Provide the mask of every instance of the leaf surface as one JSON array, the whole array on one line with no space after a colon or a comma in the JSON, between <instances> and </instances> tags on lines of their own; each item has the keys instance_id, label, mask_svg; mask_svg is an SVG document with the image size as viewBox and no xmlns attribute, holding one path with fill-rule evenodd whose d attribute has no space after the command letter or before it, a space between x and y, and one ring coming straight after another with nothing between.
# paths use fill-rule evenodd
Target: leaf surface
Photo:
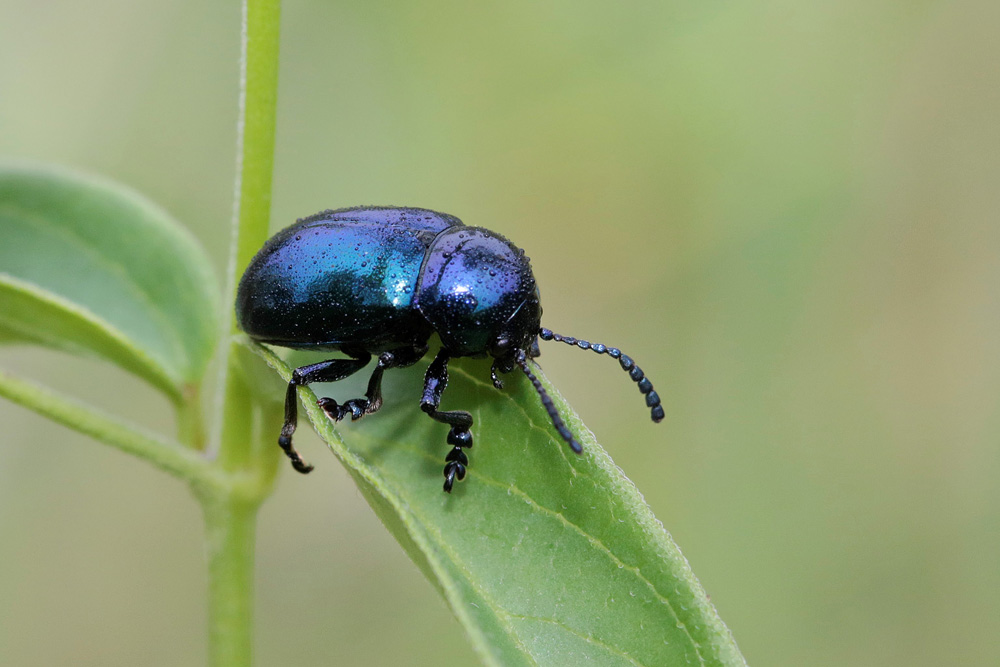
<instances>
[{"instance_id":1,"label":"leaf surface","mask_svg":"<svg viewBox=\"0 0 1000 667\"><path fill-rule=\"evenodd\" d=\"M198 382L212 353L218 333L217 286L206 255L188 232L160 208L137 193L110 181L50 167L0 164L0 342L30 342L74 353L102 357L145 379L178 400L188 384Z\"/></svg>"},{"instance_id":2,"label":"leaf surface","mask_svg":"<svg viewBox=\"0 0 1000 667\"><path fill-rule=\"evenodd\" d=\"M542 380L585 451L575 456L558 437L531 386L519 372L505 377L506 388L498 392L489 381L489 362L454 359L442 409L465 409L473 413L475 442L468 474L450 496L441 490L448 427L430 420L418 407L424 365L386 374L384 409L356 423L333 425L316 405L311 390L300 390L310 420L355 478L363 494L390 531L448 601L486 665L592 665L637 666L745 664L729 632L706 597L683 556L635 488L541 374ZM267 350L260 353L288 379L288 368ZM334 384L323 387L321 392L346 401Z\"/></svg>"}]
</instances>

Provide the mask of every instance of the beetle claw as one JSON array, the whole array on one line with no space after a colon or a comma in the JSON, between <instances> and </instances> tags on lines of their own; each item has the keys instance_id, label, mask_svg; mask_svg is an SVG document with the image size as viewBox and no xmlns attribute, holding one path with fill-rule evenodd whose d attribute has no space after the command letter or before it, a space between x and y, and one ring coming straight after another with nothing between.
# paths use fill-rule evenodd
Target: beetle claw
<instances>
[{"instance_id":1,"label":"beetle claw","mask_svg":"<svg viewBox=\"0 0 1000 667\"><path fill-rule=\"evenodd\" d=\"M445 482L443 487L444 491L450 493L456 479L459 481L463 480L466 474L466 466L457 461L448 461L443 471L445 478Z\"/></svg>"}]
</instances>

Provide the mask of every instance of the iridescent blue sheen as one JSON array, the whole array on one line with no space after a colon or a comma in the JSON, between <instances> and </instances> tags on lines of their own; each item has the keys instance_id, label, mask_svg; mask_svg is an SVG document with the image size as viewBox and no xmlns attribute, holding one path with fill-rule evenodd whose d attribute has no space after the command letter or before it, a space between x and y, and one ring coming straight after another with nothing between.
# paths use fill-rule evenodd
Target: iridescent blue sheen
<instances>
[{"instance_id":1,"label":"iridescent blue sheen","mask_svg":"<svg viewBox=\"0 0 1000 667\"><path fill-rule=\"evenodd\" d=\"M372 207L326 211L304 219L274 235L254 258L239 284L236 307L240 327L257 341L285 347L369 353L424 345L435 331L451 356L482 355L506 356L514 349L526 349L537 334L541 312L537 287L525 253L500 235L482 228L466 227L455 217L421 209Z\"/></svg>"},{"instance_id":2,"label":"iridescent blue sheen","mask_svg":"<svg viewBox=\"0 0 1000 667\"><path fill-rule=\"evenodd\" d=\"M323 212L301 220L273 236L252 261L239 284L236 307L239 324L254 339L279 346L322 350L349 347L375 352L426 342L433 328L412 305L420 269L430 244L440 231L463 224L457 218L420 209L388 208L360 208Z\"/></svg>"}]
</instances>

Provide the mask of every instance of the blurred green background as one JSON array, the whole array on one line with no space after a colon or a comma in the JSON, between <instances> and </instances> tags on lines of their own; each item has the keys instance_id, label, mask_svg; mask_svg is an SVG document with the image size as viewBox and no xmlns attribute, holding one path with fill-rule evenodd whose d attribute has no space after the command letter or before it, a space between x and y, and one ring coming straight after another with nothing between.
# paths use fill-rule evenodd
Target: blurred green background
<instances>
[{"instance_id":1,"label":"blurred green background","mask_svg":"<svg viewBox=\"0 0 1000 667\"><path fill-rule=\"evenodd\" d=\"M640 361L664 399L668 419L656 428L616 364L560 346L543 348L542 364L676 538L752 665L895 665L994 664L1000 648L1000 224L1000 4L992 0L677 2L289 1L285 3L273 227L324 208L363 204L406 204L443 210L503 233L527 250L542 288L547 327L625 348ZM237 2L0 1L0 155L56 162L110 175L161 202L203 241L223 274L232 196L239 41ZM8 403L0 403L0 662L4 665L193 665L204 660L204 584L199 511L183 486L150 468ZM449 610L375 518L338 464L311 434L298 444L318 469L307 479L285 470L260 523L257 641L259 665L467 665L475 660ZM21 348L0 350L0 367L51 383L161 430L173 429L169 406L152 390L111 367Z\"/></svg>"}]
</instances>

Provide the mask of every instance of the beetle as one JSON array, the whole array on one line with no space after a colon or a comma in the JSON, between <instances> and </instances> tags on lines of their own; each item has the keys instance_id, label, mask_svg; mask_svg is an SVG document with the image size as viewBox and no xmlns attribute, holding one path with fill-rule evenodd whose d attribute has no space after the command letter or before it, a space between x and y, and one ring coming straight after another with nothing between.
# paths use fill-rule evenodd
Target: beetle
<instances>
[{"instance_id":1,"label":"beetle","mask_svg":"<svg viewBox=\"0 0 1000 667\"><path fill-rule=\"evenodd\" d=\"M499 374L519 368L531 382L560 437L578 454L583 451L528 362L539 355L539 340L560 342L617 359L644 396L654 422L664 419L661 401L641 369L619 349L555 333L539 325L542 312L538 288L526 253L501 235L484 228L467 226L454 216L418 208L368 206L324 211L302 219L275 234L252 259L239 284L235 308L239 325L254 341L284 348L342 352L348 358L336 358L296 368L286 390L283 425L277 442L300 474L313 470L291 445L297 423L297 386L341 380L359 371L378 357L364 396L341 403L326 397L318 402L328 416L338 422L350 414L352 421L377 411L382 406L381 383L385 370L410 366L427 354L432 333L439 335L441 347L426 370L420 407L429 417L450 427L446 442L452 446L444 462L444 491L450 493L456 480L464 479L469 460L464 450L473 447L470 412L438 410L448 381L448 364L451 357L492 356L491 380L498 389L503 387Z\"/></svg>"}]
</instances>

